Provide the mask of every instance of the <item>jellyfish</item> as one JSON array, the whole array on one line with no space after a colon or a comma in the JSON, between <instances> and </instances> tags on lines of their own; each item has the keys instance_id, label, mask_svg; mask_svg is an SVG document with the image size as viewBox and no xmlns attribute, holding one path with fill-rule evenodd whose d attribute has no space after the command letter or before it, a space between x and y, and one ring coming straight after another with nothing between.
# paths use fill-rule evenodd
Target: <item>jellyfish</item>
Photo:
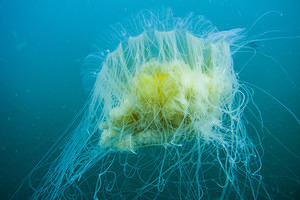
<instances>
[{"instance_id":1,"label":"jellyfish","mask_svg":"<svg viewBox=\"0 0 300 200\"><path fill-rule=\"evenodd\" d=\"M98 66L95 82L88 101L72 126L46 156L46 161L53 159L48 167L45 160L33 171L42 169L45 173L42 178L31 183L34 191L32 199L231 199L258 198L271 199L261 176L261 163L262 147L249 136L244 115L244 111L248 103L252 101L252 91L241 82L235 70L232 55L245 45L242 41L243 29L220 31L202 17L190 16L183 18L175 17L171 14L161 17L149 12L144 12L138 16L137 23L133 23L138 30L120 28L118 34L124 36L116 48L106 52ZM260 116L260 109L253 109L254 115Z\"/></svg>"}]
</instances>

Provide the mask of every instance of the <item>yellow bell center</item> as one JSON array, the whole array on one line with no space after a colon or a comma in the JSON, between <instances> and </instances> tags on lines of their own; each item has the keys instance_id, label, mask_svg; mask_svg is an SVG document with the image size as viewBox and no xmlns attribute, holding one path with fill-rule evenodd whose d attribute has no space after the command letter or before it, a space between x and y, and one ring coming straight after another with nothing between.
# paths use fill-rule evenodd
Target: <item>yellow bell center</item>
<instances>
[{"instance_id":1,"label":"yellow bell center","mask_svg":"<svg viewBox=\"0 0 300 200\"><path fill-rule=\"evenodd\" d=\"M210 120L214 117L216 122L221 112L216 108L220 103L221 97L223 93L231 89L230 86L219 77L210 75L206 72L191 69L191 67L181 62L167 63L161 63L153 62L143 65L135 76L128 84L128 89L124 93L123 100L118 107L112 109L109 118L105 123L101 125L103 131L100 143L103 146L109 146L121 150L130 150L134 151L137 148L142 146L162 144L173 142L179 142L192 137L198 130L199 123L203 123Z\"/></svg>"}]
</instances>

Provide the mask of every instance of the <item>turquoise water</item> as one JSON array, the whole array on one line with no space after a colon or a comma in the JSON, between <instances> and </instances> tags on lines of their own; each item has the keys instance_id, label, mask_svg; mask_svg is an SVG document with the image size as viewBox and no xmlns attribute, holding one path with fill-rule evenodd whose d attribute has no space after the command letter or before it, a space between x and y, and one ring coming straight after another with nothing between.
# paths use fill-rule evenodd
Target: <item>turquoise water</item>
<instances>
[{"instance_id":1,"label":"turquoise water","mask_svg":"<svg viewBox=\"0 0 300 200\"><path fill-rule=\"evenodd\" d=\"M136 0L128 1L103 1L55 0L51 1L29 0L25 1L7 0L0 2L0 149L1 156L0 177L0 199L8 199L15 191L23 179L38 162L72 121L83 105L88 96L89 83L82 76L88 69L82 67L83 59L91 52L107 43L103 38L110 38L113 49L118 42L111 36L111 26L123 20L132 18L142 9L158 10L166 8L171 8L175 16L183 17L192 12L198 15L202 15L209 20L220 30L225 30L233 28L244 28L249 31L245 37L249 40L257 38L258 34L263 34L264 41L256 42L248 44L257 52L253 59L246 63L248 57L252 56L254 52L246 53L238 53L234 56L235 66L239 75L239 79L253 84L254 100L261 111L264 124L267 129L260 135L264 149L263 164L263 171L265 182L273 199L296 199L299 194L300 185L299 181L300 173L300 130L299 126L289 111L279 104L273 97L277 99L298 117L300 117L300 70L300 28L299 24L300 16L300 4L297 0L291 1L237 1L193 1L189 0L177 1L140 1ZM27 189L21 189L27 200L32 193ZM271 94L268 95L255 87L261 88ZM267 14L259 21L262 14Z\"/></svg>"}]
</instances>

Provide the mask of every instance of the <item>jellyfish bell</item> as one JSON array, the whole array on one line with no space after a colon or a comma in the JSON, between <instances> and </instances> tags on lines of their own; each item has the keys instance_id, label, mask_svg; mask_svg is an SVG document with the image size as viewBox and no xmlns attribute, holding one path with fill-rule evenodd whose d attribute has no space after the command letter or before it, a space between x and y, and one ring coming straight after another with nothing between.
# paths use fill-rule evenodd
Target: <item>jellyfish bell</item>
<instances>
[{"instance_id":1,"label":"jellyfish bell","mask_svg":"<svg viewBox=\"0 0 300 200\"><path fill-rule=\"evenodd\" d=\"M32 175L51 160L49 169L42 178L31 182L30 186L34 191L32 199L215 199L242 199L250 197L254 199L271 198L262 180L261 171L261 160L262 148L249 137L245 123L244 110L251 99L251 91L238 78L234 68L232 55L245 45L241 40L243 33L243 29L219 31L201 17L176 18L169 11L164 17L148 12L142 12L131 27L140 27L138 31L131 33L131 28L117 28L122 39L115 49L89 56L97 67L96 80L87 102L73 127L63 137L49 152L41 163L33 170ZM250 111L254 115L260 116L260 111L255 107Z\"/></svg>"},{"instance_id":2,"label":"jellyfish bell","mask_svg":"<svg viewBox=\"0 0 300 200\"><path fill-rule=\"evenodd\" d=\"M184 30L174 30L166 32L155 31L145 32L138 36L132 38L118 46L118 48L108 56L103 65L98 77L101 82L95 87L111 87L112 89L103 94L105 102L111 102L114 96L118 101L118 105L111 108L104 122L100 123L99 127L102 132L100 146L112 147L113 149L134 151L138 147L163 144L184 143L184 140L200 137L207 141L217 139L219 130L222 126L222 116L227 106L233 103L235 93L238 89L238 84L233 69L229 43L224 39L218 40L199 38ZM236 35L236 30L231 32ZM104 82L102 77L106 78Z\"/></svg>"}]
</instances>

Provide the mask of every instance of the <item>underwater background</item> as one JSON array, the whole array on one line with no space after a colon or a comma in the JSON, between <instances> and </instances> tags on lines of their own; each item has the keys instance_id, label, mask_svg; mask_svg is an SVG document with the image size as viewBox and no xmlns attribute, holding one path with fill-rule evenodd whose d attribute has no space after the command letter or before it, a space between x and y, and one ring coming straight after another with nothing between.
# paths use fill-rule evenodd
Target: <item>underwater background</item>
<instances>
[{"instance_id":1,"label":"underwater background","mask_svg":"<svg viewBox=\"0 0 300 200\"><path fill-rule=\"evenodd\" d=\"M267 185L270 183L269 193L276 199L300 199L300 168L300 127L288 110L292 111L296 117L300 116L300 0L294 0L144 0L23 0L0 0L0 199L9 199L23 180L70 124L87 99L91 82L83 76L89 70L83 65L84 57L102 46L104 32L106 38L112 31L111 26L125 19L133 19L136 14L143 9L158 11L169 7L175 16L184 17L192 12L196 15L202 15L220 30L226 30L234 28L245 28L245 40L255 40L260 34L264 40L260 41L250 42L249 46L256 51L255 56L248 62L247 57L251 57L254 53L237 53L234 57L234 65L240 80L248 82L254 85L254 100L261 111L264 125L269 130L261 133L262 143L264 148L263 165L262 171ZM28 199L31 194L29 190L24 192L24 199ZM119 42L112 39L112 51ZM261 88L269 93L268 95L255 87ZM278 99L284 106L280 105Z\"/></svg>"}]
</instances>

